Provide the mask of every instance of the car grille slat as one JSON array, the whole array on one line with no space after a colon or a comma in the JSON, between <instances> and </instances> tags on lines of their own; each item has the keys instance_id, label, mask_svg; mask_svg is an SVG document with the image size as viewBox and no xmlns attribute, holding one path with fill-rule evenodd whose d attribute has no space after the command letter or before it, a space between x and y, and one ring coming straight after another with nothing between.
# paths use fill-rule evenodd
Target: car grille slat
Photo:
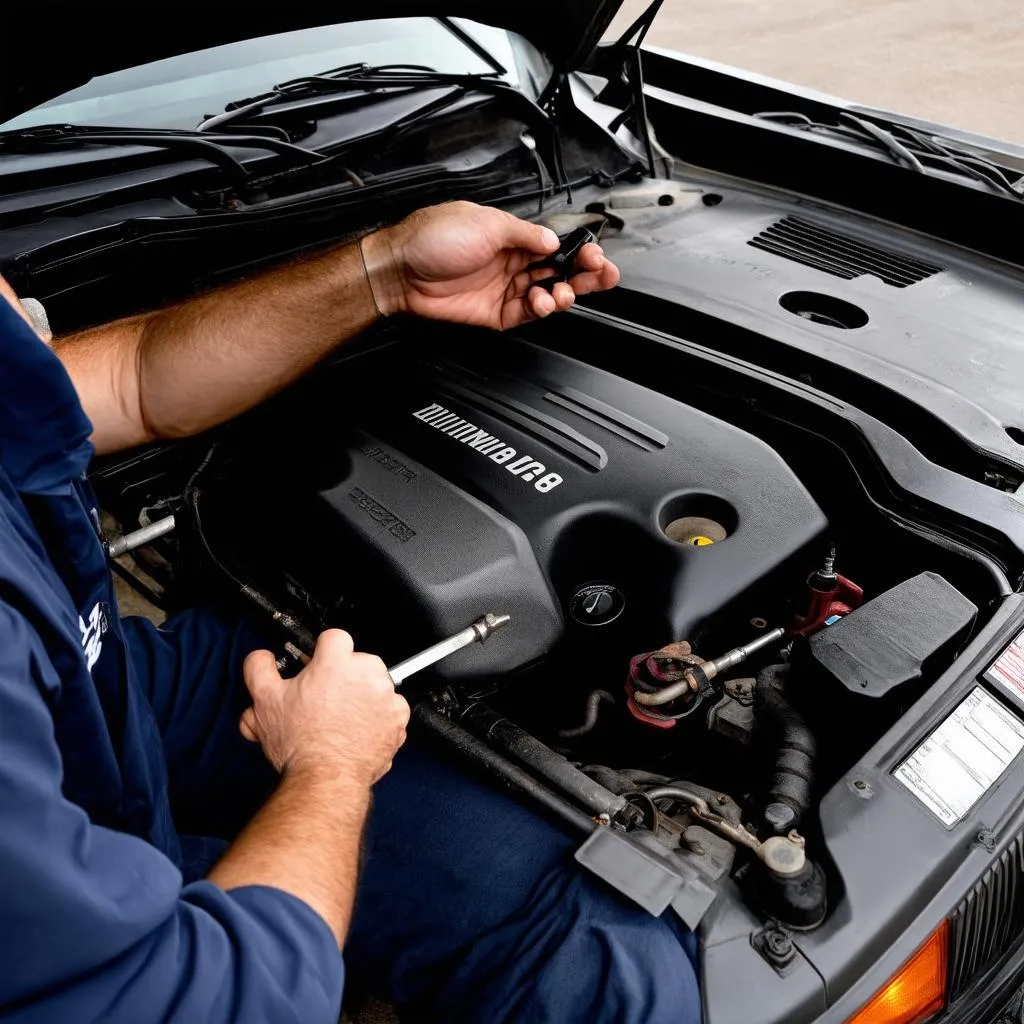
<instances>
[{"instance_id":1,"label":"car grille slat","mask_svg":"<svg viewBox=\"0 0 1024 1024\"><path fill-rule=\"evenodd\" d=\"M895 251L875 246L796 216L786 216L763 230L747 243L753 247L847 280L871 274L891 286L901 288L914 284L943 271L944 267Z\"/></svg>"},{"instance_id":2,"label":"car grille slat","mask_svg":"<svg viewBox=\"0 0 1024 1024\"><path fill-rule=\"evenodd\" d=\"M950 942L949 996L951 1003L968 987L975 976L987 968L1004 953L1018 938L1024 925L1024 835L1019 834L991 865L950 916L951 933Z\"/></svg>"}]
</instances>

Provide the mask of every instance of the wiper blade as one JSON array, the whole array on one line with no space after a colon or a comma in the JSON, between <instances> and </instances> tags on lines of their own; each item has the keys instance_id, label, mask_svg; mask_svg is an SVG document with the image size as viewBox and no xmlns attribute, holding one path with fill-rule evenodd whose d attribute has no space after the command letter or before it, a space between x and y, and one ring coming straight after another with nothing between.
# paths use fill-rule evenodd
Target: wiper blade
<instances>
[{"instance_id":1,"label":"wiper blade","mask_svg":"<svg viewBox=\"0 0 1024 1024\"><path fill-rule=\"evenodd\" d=\"M839 123L834 125L815 121L800 112L780 111L755 113L754 117L807 131L837 135L857 142L870 144L886 153L897 163L918 173L927 174L940 170L970 178L997 193L1018 200L1024 199L1024 175L1013 180L1005 169L985 158L957 149L938 137L907 126L892 124L884 127L862 117L845 112L839 113Z\"/></svg>"},{"instance_id":2,"label":"wiper blade","mask_svg":"<svg viewBox=\"0 0 1024 1024\"><path fill-rule=\"evenodd\" d=\"M242 178L250 176L246 166L230 152L230 148L263 149L279 155L290 156L305 164L314 163L326 159L320 154L276 137L270 138L257 135L199 133L185 130L132 128L55 124L0 133L0 152L35 153L88 146L140 146L183 151L206 159L232 174Z\"/></svg>"},{"instance_id":3,"label":"wiper blade","mask_svg":"<svg viewBox=\"0 0 1024 1024\"><path fill-rule=\"evenodd\" d=\"M205 134L215 129L228 129L249 117L258 117L274 108L309 99L329 101L352 94L363 98L381 93L398 96L436 89L447 89L446 93L422 109L387 127L388 132L399 132L436 114L474 92L508 99L530 110L531 122L544 126L550 138L557 180L571 198L571 190L564 167L557 128L551 117L525 93L502 79L498 71L478 73L446 73L427 66L402 64L373 66L361 62L293 79L275 86L266 93L228 103L224 112L204 119L197 127L197 133Z\"/></svg>"},{"instance_id":4,"label":"wiper blade","mask_svg":"<svg viewBox=\"0 0 1024 1024\"><path fill-rule=\"evenodd\" d=\"M983 157L951 147L946 142L940 142L938 137L904 126L901 130L910 136L923 148L928 150L945 161L954 161L961 170L972 173L977 179L991 184L1001 191L1008 191L1018 198L1024 197L1024 176L1011 180L1005 169L994 162Z\"/></svg>"},{"instance_id":5,"label":"wiper blade","mask_svg":"<svg viewBox=\"0 0 1024 1024\"><path fill-rule=\"evenodd\" d=\"M523 94L500 78L497 72L470 74L443 73L427 66L398 64L373 67L367 64L351 64L312 75L302 76L277 85L263 94L228 103L224 112L202 120L196 131L207 132L270 108L309 98L375 93L385 90L421 91L438 88L450 88L494 94Z\"/></svg>"},{"instance_id":6,"label":"wiper blade","mask_svg":"<svg viewBox=\"0 0 1024 1024\"><path fill-rule=\"evenodd\" d=\"M942 143L936 138L905 126L895 125L888 131L865 119L848 113L840 113L841 122L878 137L883 134L894 147L898 147L918 165L913 169L926 172L923 163L929 163L944 169L963 174L991 187L995 190L1016 199L1024 198L1019 186L1021 179L1012 182L1003 169L993 162L971 154L961 152ZM910 152L911 148L918 154L920 161ZM905 145L898 140L901 135Z\"/></svg>"},{"instance_id":7,"label":"wiper blade","mask_svg":"<svg viewBox=\"0 0 1024 1024\"><path fill-rule=\"evenodd\" d=\"M926 173L926 169L918 158L890 132L872 122L841 112L839 116L842 125L849 128L855 133L868 137L889 153L895 161L919 173Z\"/></svg>"}]
</instances>

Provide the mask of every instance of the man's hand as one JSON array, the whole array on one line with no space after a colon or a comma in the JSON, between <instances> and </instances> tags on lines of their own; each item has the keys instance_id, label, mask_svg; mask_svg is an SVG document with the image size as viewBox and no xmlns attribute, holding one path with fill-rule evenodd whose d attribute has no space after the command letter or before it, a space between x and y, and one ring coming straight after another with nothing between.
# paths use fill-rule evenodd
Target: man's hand
<instances>
[{"instance_id":1,"label":"man's hand","mask_svg":"<svg viewBox=\"0 0 1024 1024\"><path fill-rule=\"evenodd\" d=\"M279 772L298 773L308 770L335 773L367 789L390 769L393 756L405 740L410 710L404 698L398 695L382 661L375 656L354 651L351 635L341 630L326 630L319 638L312 660L295 678L284 680L277 671L273 654L264 650L250 653L242 670L254 705L243 713L239 726L244 737L260 744L267 759Z\"/></svg>"},{"instance_id":2,"label":"man's hand","mask_svg":"<svg viewBox=\"0 0 1024 1024\"><path fill-rule=\"evenodd\" d=\"M341 948L347 933L356 891L362 829L370 804L370 787L390 769L392 757L404 741L410 711L405 699L398 695L383 663L374 656L353 652L352 638L341 630L329 630L320 635L312 660L295 678L282 680L270 651L254 651L245 661L243 673L254 704L241 715L240 730L248 740L259 742L268 760L283 775L279 786L208 874L208 879L226 890L256 885L276 887L304 901L326 921Z\"/></svg>"},{"instance_id":3,"label":"man's hand","mask_svg":"<svg viewBox=\"0 0 1024 1024\"><path fill-rule=\"evenodd\" d=\"M383 314L407 312L424 317L502 329L570 307L577 296L615 286L620 274L596 243L584 246L577 259L580 272L569 281L556 284L551 294L530 284L551 274L551 270L527 271L528 265L555 252L560 242L552 230L523 221L501 210L465 202L453 202L415 212L400 223L362 239L363 254L376 301Z\"/></svg>"},{"instance_id":4,"label":"man's hand","mask_svg":"<svg viewBox=\"0 0 1024 1024\"><path fill-rule=\"evenodd\" d=\"M59 339L54 347L70 373L94 428L93 443L100 454L159 439L195 435L248 409L290 384L343 342L368 328L380 313L410 312L420 316L503 329L571 306L576 296L615 286L620 274L595 243L582 247L577 260L578 272L570 281L557 283L551 294L530 284L553 273L550 269L529 271L526 267L558 250L555 233L493 208L458 202L423 210L366 238L161 310Z\"/></svg>"}]
</instances>

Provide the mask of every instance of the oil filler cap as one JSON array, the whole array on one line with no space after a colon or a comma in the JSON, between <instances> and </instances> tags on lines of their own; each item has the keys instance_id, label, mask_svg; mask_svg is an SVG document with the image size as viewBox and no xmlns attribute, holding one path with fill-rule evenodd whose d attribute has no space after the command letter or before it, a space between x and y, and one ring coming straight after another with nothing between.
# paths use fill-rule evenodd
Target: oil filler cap
<instances>
[{"instance_id":1,"label":"oil filler cap","mask_svg":"<svg viewBox=\"0 0 1024 1024\"><path fill-rule=\"evenodd\" d=\"M571 616L578 622L584 625L593 626L605 625L615 620L621 613L626 602L620 590L611 584L603 583L591 583L578 588L570 600L569 609Z\"/></svg>"}]
</instances>

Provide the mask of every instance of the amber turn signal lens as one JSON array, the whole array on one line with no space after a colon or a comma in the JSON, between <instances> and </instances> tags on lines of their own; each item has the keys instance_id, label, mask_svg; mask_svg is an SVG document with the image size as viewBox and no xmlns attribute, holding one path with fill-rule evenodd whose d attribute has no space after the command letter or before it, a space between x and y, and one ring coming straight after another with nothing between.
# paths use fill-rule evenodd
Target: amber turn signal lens
<instances>
[{"instance_id":1,"label":"amber turn signal lens","mask_svg":"<svg viewBox=\"0 0 1024 1024\"><path fill-rule=\"evenodd\" d=\"M944 921L921 948L916 952L878 993L851 1019L847 1024L921 1024L943 1009L946 1001L948 938L948 922Z\"/></svg>"}]
</instances>

